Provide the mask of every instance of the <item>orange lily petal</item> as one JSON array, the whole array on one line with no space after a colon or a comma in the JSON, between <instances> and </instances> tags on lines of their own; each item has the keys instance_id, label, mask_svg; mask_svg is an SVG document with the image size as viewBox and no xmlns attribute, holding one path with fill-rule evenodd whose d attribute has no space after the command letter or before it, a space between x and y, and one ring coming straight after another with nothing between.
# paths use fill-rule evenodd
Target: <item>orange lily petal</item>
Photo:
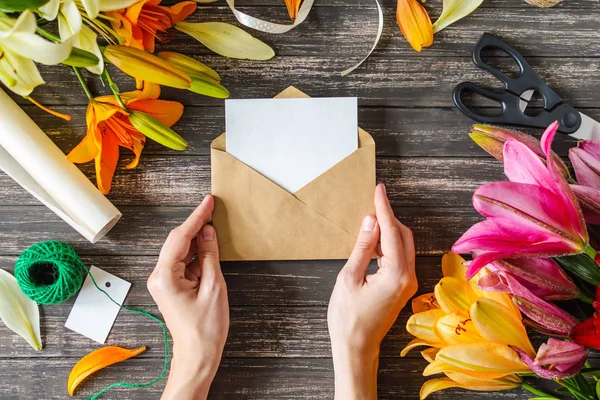
<instances>
[{"instance_id":1,"label":"orange lily petal","mask_svg":"<svg viewBox=\"0 0 600 400\"><path fill-rule=\"evenodd\" d=\"M171 16L171 19L173 24L184 20L195 11L197 6L196 2L190 1L184 1L171 6L168 10Z\"/></svg>"},{"instance_id":2,"label":"orange lily petal","mask_svg":"<svg viewBox=\"0 0 600 400\"><path fill-rule=\"evenodd\" d=\"M174 101L158 100L153 100L149 99L147 100L140 100L133 102L129 105L130 109L144 112L153 116L166 125L170 127L176 123L180 119L183 114L184 106L180 103Z\"/></svg>"},{"instance_id":3,"label":"orange lily petal","mask_svg":"<svg viewBox=\"0 0 600 400\"><path fill-rule=\"evenodd\" d=\"M436 308L440 308L435 297L434 293L428 293L419 296L413 299L411 304L412 308L412 311L414 314L429 310Z\"/></svg>"},{"instance_id":4,"label":"orange lily petal","mask_svg":"<svg viewBox=\"0 0 600 400\"><path fill-rule=\"evenodd\" d=\"M132 136L133 141L131 146L126 147L133 151L135 156L133 160L124 168L128 169L132 169L138 165L141 155L142 151L145 145L146 138L142 134L140 138Z\"/></svg>"},{"instance_id":5,"label":"orange lily petal","mask_svg":"<svg viewBox=\"0 0 600 400\"><path fill-rule=\"evenodd\" d=\"M440 343L428 342L430 341L423 340L419 338L415 338L410 341L402 350L400 354L401 357L405 357L408 353L411 350L416 347L424 346L428 346L435 347L440 346Z\"/></svg>"},{"instance_id":6,"label":"orange lily petal","mask_svg":"<svg viewBox=\"0 0 600 400\"><path fill-rule=\"evenodd\" d=\"M398 0L397 5L396 20L405 38L417 52L421 51L423 47L429 47L433 42L433 26L428 14L424 7L416 0Z\"/></svg>"},{"instance_id":7,"label":"orange lily petal","mask_svg":"<svg viewBox=\"0 0 600 400\"><path fill-rule=\"evenodd\" d=\"M99 150L96 144L93 133L88 130L88 131L80 143L74 148L70 152L67 156L67 160L73 163L86 163L94 159L98 154Z\"/></svg>"},{"instance_id":8,"label":"orange lily petal","mask_svg":"<svg viewBox=\"0 0 600 400\"><path fill-rule=\"evenodd\" d=\"M292 20L295 20L297 16L299 9L301 1L302 0L285 0L285 2L289 15Z\"/></svg>"},{"instance_id":9,"label":"orange lily petal","mask_svg":"<svg viewBox=\"0 0 600 400\"><path fill-rule=\"evenodd\" d=\"M105 129L102 136L102 146L100 152L95 159L96 169L97 186L102 194L107 194L110 190L114 173L115 172L119 157L119 141L116 135L109 129Z\"/></svg>"}]
</instances>

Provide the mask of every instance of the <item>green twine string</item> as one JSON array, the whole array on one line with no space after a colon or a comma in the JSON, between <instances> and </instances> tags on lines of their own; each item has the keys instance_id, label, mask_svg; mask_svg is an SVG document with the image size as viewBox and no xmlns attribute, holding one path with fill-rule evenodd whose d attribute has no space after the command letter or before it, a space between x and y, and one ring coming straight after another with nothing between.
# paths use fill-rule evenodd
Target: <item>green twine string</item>
<instances>
[{"instance_id":1,"label":"green twine string","mask_svg":"<svg viewBox=\"0 0 600 400\"><path fill-rule=\"evenodd\" d=\"M113 303L130 312L143 315L157 322L163 330L164 352L164 361L162 373L154 380L144 383L132 383L121 381L110 385L91 396L88 400L95 400L111 389L119 387L138 389L151 386L163 379L168 370L169 356L168 334L165 324L158 318L147 312L119 304L104 290L99 287L89 270L70 245L57 241L48 241L35 244L23 252L16 262L14 274L24 294L34 301L40 304L59 304L74 296L82 286L83 280L83 271L88 273L95 287L107 296Z\"/></svg>"}]
</instances>

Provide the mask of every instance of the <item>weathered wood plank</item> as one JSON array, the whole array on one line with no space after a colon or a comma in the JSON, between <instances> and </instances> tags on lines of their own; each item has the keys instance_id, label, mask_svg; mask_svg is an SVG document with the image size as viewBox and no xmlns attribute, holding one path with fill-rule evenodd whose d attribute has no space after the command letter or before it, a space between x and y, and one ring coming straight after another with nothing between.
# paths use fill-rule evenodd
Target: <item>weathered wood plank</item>
<instances>
[{"instance_id":1,"label":"weathered wood plank","mask_svg":"<svg viewBox=\"0 0 600 400\"><path fill-rule=\"evenodd\" d=\"M492 158L378 158L377 163L377 180L386 184L389 197L393 205L407 207L465 207L469 205L475 189L484 183L506 180L501 163ZM117 206L133 205L194 206L210 192L210 160L204 156L184 156L176 157L164 155L144 157L137 169L129 170L122 168L130 159L123 157L108 198ZM0 204L7 206L39 205L38 201L6 175L0 174ZM94 163L89 163L80 167L91 180L95 181Z\"/></svg>"},{"instance_id":2,"label":"weathered wood plank","mask_svg":"<svg viewBox=\"0 0 600 400\"><path fill-rule=\"evenodd\" d=\"M498 88L499 82L473 65L470 57L431 57L422 54L417 57L372 57L357 74L342 78L338 73L346 66L340 64L337 56L326 57L308 56L304 57L282 56L263 62L225 59L217 56L208 56L202 59L222 74L222 83L230 89L233 98L261 98L273 96L290 85L294 85L312 96L358 96L360 106L413 107L453 107L451 93L454 87L462 81L468 80ZM600 92L592 82L600 82L600 64L594 58L547 58L529 57L529 61L547 83L561 95L564 101L575 107L600 108ZM68 74L65 69L39 66L48 84L35 93L36 99L48 105L87 105L87 99L83 92L76 89L78 84L73 74ZM163 99L175 99L186 105L200 105L215 106L224 105L222 100L207 98L187 91L165 88ZM115 79L123 91L133 88L133 80L120 73L114 73ZM91 85L93 92L108 94L107 89L102 87L96 78ZM495 106L491 102L474 99L473 106ZM16 98L21 104L27 101L21 98ZM508 60L504 59L499 64L507 64Z\"/></svg>"},{"instance_id":3,"label":"weathered wood plank","mask_svg":"<svg viewBox=\"0 0 600 400\"><path fill-rule=\"evenodd\" d=\"M521 51L524 56L576 56L593 57L600 56L600 33L597 29L597 22L600 18L600 9L587 10L573 9L566 7L544 10L530 7L525 9L517 8L480 8L467 18L436 35L434 45L423 50L423 54L429 56L447 56L468 55L483 32L490 31L506 40ZM369 5L361 7L315 7L305 22L295 29L283 35L275 35L255 31L251 33L273 46L278 56L303 55L340 56L340 65L351 65L368 52L375 37L378 22L375 4L373 0ZM403 37L397 24L395 14L396 3L387 2L384 6L384 29L380 44L373 55L412 57L420 57ZM203 8L188 18L187 22L199 22L216 21L238 23L227 6L215 6ZM161 48L202 56L212 53L207 48L178 32L174 40ZM240 10L270 21L287 21L287 12L281 0L281 5L267 8L241 7ZM441 7L428 7L433 20L441 13ZM568 36L555 34L555 32L568 32ZM573 27L573 20L577 20L577 26Z\"/></svg>"},{"instance_id":4,"label":"weathered wood plank","mask_svg":"<svg viewBox=\"0 0 600 400\"><path fill-rule=\"evenodd\" d=\"M163 242L171 229L183 222L194 207L137 207L125 206L119 207L123 214L123 218L104 239L95 244L91 244L44 206L32 206L22 207L0 207L0 255L17 255L33 243L38 241L59 239L71 243L81 255L158 255ZM461 207L446 208L410 207L394 207L395 213L400 220L413 230L418 255L439 255L446 252L462 233L482 218L472 209Z\"/></svg>"},{"instance_id":5,"label":"weathered wood plank","mask_svg":"<svg viewBox=\"0 0 600 400\"><path fill-rule=\"evenodd\" d=\"M327 326L327 306L303 307L284 307L274 306L252 307L235 307L230 307L231 321L228 338L224 351L224 358L260 358L264 357L277 358L316 358L331 357L330 339ZM4 326L0 326L0 358L53 358L81 356L99 347L97 343L65 328L64 324L71 309L71 304L42 306L41 330L44 347L43 351L36 352L21 338L10 331ZM139 357L161 358L164 352L162 332L158 324L145 317L122 310L105 344L134 348L144 345L150 348ZM381 358L397 358L405 345L413 338L405 329L405 324L411 314L409 305L402 312L381 345ZM530 337L537 346L547 339L530 330ZM155 305L141 308L156 315L160 315ZM421 358L419 351L412 351L406 358ZM594 352L590 357L599 358L600 354Z\"/></svg>"},{"instance_id":6,"label":"weathered wood plank","mask_svg":"<svg viewBox=\"0 0 600 400\"><path fill-rule=\"evenodd\" d=\"M390 157L397 156L458 157L488 157L466 136L474 122L453 108L379 108L361 107L358 111L359 125L373 135L376 141L377 156ZM148 155L209 155L211 141L225 129L224 107L200 107L188 106L181 121L173 127L189 142L189 148L184 152L176 153L149 140L144 151L143 161ZM26 112L52 139L63 152L67 153L79 142L86 131L84 106L58 106L53 108L60 112L69 113L74 119L70 122L56 118L33 106L23 106ZM566 156L569 147L573 146L574 141L559 135L555 140L554 149L560 156ZM595 119L600 120L600 109L586 109L585 113ZM520 129L540 137L541 129ZM0 192L4 186L0 183ZM125 150L124 157L128 156Z\"/></svg>"},{"instance_id":7,"label":"weathered wood plank","mask_svg":"<svg viewBox=\"0 0 600 400\"><path fill-rule=\"evenodd\" d=\"M244 262L223 262L222 267L228 288L230 306L320 306L324 307L328 305L332 289L338 274L346 260L322 260L320 261ZM157 260L157 256L99 256L83 256L83 261L89 266L94 265L132 283L132 287L127 297L126 306L155 305L146 288L146 281L153 270ZM424 293L431 290L441 277L440 257L418 257L417 268L420 290ZM13 272L16 256L0 256L0 268ZM65 304L72 305L74 299Z\"/></svg>"},{"instance_id":8,"label":"weathered wood plank","mask_svg":"<svg viewBox=\"0 0 600 400\"><path fill-rule=\"evenodd\" d=\"M281 399L312 399L317 400L333 398L333 365L330 359L224 359L211 388L209 399L213 400L252 399L258 400ZM3 399L13 400L22 399L57 399L66 397L66 381L75 359L66 359L58 361L3 359L3 367L0 371L0 394ZM420 371L427 365L424 360L381 359L378 379L379 383L379 398L383 400L394 399L417 399L421 385L427 378L422 377ZM134 382L143 382L151 380L157 376L162 367L159 360L143 359L136 358L100 371L82 384L76 398L86 398L110 384L124 379ZM450 390L430 396L434 400L461 400L465 398L476 400L495 399L522 399L526 392L517 389L509 392L485 393ZM165 381L142 390L117 389L109 392L101 398L106 400L137 399L157 399L164 388Z\"/></svg>"}]
</instances>

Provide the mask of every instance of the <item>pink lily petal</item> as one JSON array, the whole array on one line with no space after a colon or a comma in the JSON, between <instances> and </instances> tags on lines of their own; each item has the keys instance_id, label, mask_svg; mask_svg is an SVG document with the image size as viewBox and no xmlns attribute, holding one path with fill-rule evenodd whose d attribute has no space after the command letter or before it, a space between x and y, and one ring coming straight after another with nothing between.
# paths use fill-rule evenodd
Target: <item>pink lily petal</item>
<instances>
[{"instance_id":1,"label":"pink lily petal","mask_svg":"<svg viewBox=\"0 0 600 400\"><path fill-rule=\"evenodd\" d=\"M549 156L547 163L548 170L554 179L555 185L551 189L556 195L563 199L564 205L562 209L571 221L573 225L574 230L577 231L587 245L588 239L588 235L582 213L575 196L566 179L561 175L553 158ZM548 127L541 138L541 143L542 149L546 155L552 154L551 145L560 123L556 121Z\"/></svg>"},{"instance_id":2,"label":"pink lily petal","mask_svg":"<svg viewBox=\"0 0 600 400\"><path fill-rule=\"evenodd\" d=\"M539 156L531 151L529 147L519 141L513 140L508 140L504 146L503 152L504 158L504 173L511 182L520 183L531 184L544 187L552 187L554 181L545 164Z\"/></svg>"},{"instance_id":3,"label":"pink lily petal","mask_svg":"<svg viewBox=\"0 0 600 400\"><path fill-rule=\"evenodd\" d=\"M551 303L545 301L536 296L532 293L509 274L501 273L498 275L506 282L514 296L513 300L520 310L532 320L547 329L560 335L567 336L571 331L579 322L577 319L559 307Z\"/></svg>"},{"instance_id":4,"label":"pink lily petal","mask_svg":"<svg viewBox=\"0 0 600 400\"><path fill-rule=\"evenodd\" d=\"M493 274L488 274L490 275L486 275L479 279L477 283L479 288L485 291L490 292L499 292L510 293L510 288L504 283L502 281L497 275Z\"/></svg>"},{"instance_id":5,"label":"pink lily petal","mask_svg":"<svg viewBox=\"0 0 600 400\"><path fill-rule=\"evenodd\" d=\"M571 185L571 188L574 192L579 202L586 222L596 225L600 225L600 189L596 189L592 187L577 185Z\"/></svg>"},{"instance_id":6,"label":"pink lily petal","mask_svg":"<svg viewBox=\"0 0 600 400\"><path fill-rule=\"evenodd\" d=\"M546 300L565 300L577 298L580 292L578 288L552 258L514 258L495 261L488 265L488 269L494 273L504 272L509 274L529 290L536 296Z\"/></svg>"},{"instance_id":7,"label":"pink lily petal","mask_svg":"<svg viewBox=\"0 0 600 400\"><path fill-rule=\"evenodd\" d=\"M480 214L489 218L502 218L513 222L517 226L521 224L523 228L532 224L539 225L535 228L550 232L560 232L565 236L565 240L580 244L573 246L581 251L586 243L581 237L566 213L556 211L566 209L562 199L546 187L528 184L509 182L496 182L480 186L475 192L473 199L473 205Z\"/></svg>"},{"instance_id":8,"label":"pink lily petal","mask_svg":"<svg viewBox=\"0 0 600 400\"><path fill-rule=\"evenodd\" d=\"M583 141L578 144L578 147L569 149L569 158L575 171L578 182L580 185L587 186L600 190L600 142L594 141Z\"/></svg>"},{"instance_id":9,"label":"pink lily petal","mask_svg":"<svg viewBox=\"0 0 600 400\"><path fill-rule=\"evenodd\" d=\"M537 356L534 361L536 365L554 365L556 369L562 372L567 371L578 365L580 369L581 364L587 359L588 353L587 349L583 346L572 342L564 341L550 338L547 343L542 344L538 350Z\"/></svg>"},{"instance_id":10,"label":"pink lily petal","mask_svg":"<svg viewBox=\"0 0 600 400\"><path fill-rule=\"evenodd\" d=\"M519 355L521 359L527 366L533 372L542 378L550 380L566 378L575 375L580 371L586 361L584 359L581 365L576 365L565 371L560 371L555 368L547 368L536 364L532 358L524 351L516 347L511 346Z\"/></svg>"}]
</instances>

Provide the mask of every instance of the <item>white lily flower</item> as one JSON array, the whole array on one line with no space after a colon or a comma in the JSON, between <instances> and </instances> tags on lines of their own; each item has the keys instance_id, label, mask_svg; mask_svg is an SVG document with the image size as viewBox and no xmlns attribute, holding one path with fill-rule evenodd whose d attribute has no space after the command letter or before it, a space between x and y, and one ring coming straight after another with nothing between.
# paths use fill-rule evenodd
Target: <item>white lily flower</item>
<instances>
[{"instance_id":1,"label":"white lily flower","mask_svg":"<svg viewBox=\"0 0 600 400\"><path fill-rule=\"evenodd\" d=\"M129 7L140 0L51 0L46 4L38 9L47 20L52 20L56 19L59 9L61 3L65 3L74 2L79 7L84 9L89 18L94 19L98 17L99 12L120 10Z\"/></svg>"},{"instance_id":2,"label":"white lily flower","mask_svg":"<svg viewBox=\"0 0 600 400\"><path fill-rule=\"evenodd\" d=\"M67 40L59 44L51 42L35 34L36 28L36 20L34 14L27 9L15 20L4 15L0 16L0 80L12 91L23 96L28 96L35 87L44 83L34 62L50 65L59 64L70 56L72 45L72 40Z\"/></svg>"}]
</instances>

